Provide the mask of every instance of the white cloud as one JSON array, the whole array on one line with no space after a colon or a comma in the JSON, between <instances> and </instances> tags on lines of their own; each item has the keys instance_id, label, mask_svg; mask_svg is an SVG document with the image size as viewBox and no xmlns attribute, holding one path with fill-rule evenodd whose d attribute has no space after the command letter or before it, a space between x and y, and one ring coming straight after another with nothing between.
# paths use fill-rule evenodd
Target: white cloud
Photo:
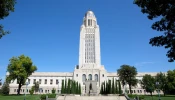
<instances>
[{"instance_id":1,"label":"white cloud","mask_svg":"<svg viewBox=\"0 0 175 100\"><path fill-rule=\"evenodd\" d=\"M145 65L150 64L154 64L156 62L138 62L140 63L136 63L135 66L136 67L143 67Z\"/></svg>"}]
</instances>

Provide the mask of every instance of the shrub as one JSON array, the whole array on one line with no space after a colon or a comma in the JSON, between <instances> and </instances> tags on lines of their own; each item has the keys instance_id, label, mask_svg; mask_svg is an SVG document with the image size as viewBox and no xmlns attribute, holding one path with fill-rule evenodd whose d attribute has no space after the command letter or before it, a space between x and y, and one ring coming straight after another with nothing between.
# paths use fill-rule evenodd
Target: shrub
<instances>
[{"instance_id":1,"label":"shrub","mask_svg":"<svg viewBox=\"0 0 175 100\"><path fill-rule=\"evenodd\" d=\"M29 90L30 95L33 95L34 91L35 90Z\"/></svg>"},{"instance_id":2,"label":"shrub","mask_svg":"<svg viewBox=\"0 0 175 100\"><path fill-rule=\"evenodd\" d=\"M33 85L32 87L29 91L30 95L33 95L35 88L34 90L35 87Z\"/></svg>"},{"instance_id":3,"label":"shrub","mask_svg":"<svg viewBox=\"0 0 175 100\"><path fill-rule=\"evenodd\" d=\"M10 89L9 88L9 84L5 82L2 87L1 90L1 94L4 95L9 95Z\"/></svg>"},{"instance_id":4,"label":"shrub","mask_svg":"<svg viewBox=\"0 0 175 100\"><path fill-rule=\"evenodd\" d=\"M140 99L144 99L144 95L140 95L139 98Z\"/></svg>"},{"instance_id":5,"label":"shrub","mask_svg":"<svg viewBox=\"0 0 175 100\"><path fill-rule=\"evenodd\" d=\"M42 100L46 100L46 94L42 94L40 98Z\"/></svg>"},{"instance_id":6,"label":"shrub","mask_svg":"<svg viewBox=\"0 0 175 100\"><path fill-rule=\"evenodd\" d=\"M48 98L56 98L56 94L48 94Z\"/></svg>"},{"instance_id":7,"label":"shrub","mask_svg":"<svg viewBox=\"0 0 175 100\"><path fill-rule=\"evenodd\" d=\"M54 87L52 90L52 94L55 94L56 90Z\"/></svg>"}]
</instances>

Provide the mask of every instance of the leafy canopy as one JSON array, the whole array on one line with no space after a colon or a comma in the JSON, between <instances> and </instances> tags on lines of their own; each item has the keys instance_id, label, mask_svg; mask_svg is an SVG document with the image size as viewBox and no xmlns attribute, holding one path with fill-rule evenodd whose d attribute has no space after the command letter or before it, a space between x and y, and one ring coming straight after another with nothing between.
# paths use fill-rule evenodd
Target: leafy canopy
<instances>
[{"instance_id":1,"label":"leafy canopy","mask_svg":"<svg viewBox=\"0 0 175 100\"><path fill-rule=\"evenodd\" d=\"M123 85L128 84L129 85L130 93L132 93L131 90L131 86L136 86L137 85L137 81L138 81L136 78L137 72L136 68L133 66L127 65L123 65L120 67L121 68L117 70L118 75L119 77L119 81L120 79Z\"/></svg>"},{"instance_id":2,"label":"leafy canopy","mask_svg":"<svg viewBox=\"0 0 175 100\"><path fill-rule=\"evenodd\" d=\"M163 46L167 49L169 49L166 55L170 59L167 61L172 62L175 60L175 26L175 1L173 0L134 0L134 4L139 5L137 6L141 8L141 12L144 14L148 14L147 17L151 20L155 19L159 20L155 22L152 24L152 29L158 31L165 33L162 35L151 38L149 43L153 46Z\"/></svg>"},{"instance_id":3,"label":"leafy canopy","mask_svg":"<svg viewBox=\"0 0 175 100\"><path fill-rule=\"evenodd\" d=\"M14 12L14 5L15 7L16 0L0 0L0 20L2 20L10 14L10 12ZM3 35L10 33L8 32L3 30L3 25L0 25L0 39L1 39Z\"/></svg>"},{"instance_id":4,"label":"leafy canopy","mask_svg":"<svg viewBox=\"0 0 175 100\"><path fill-rule=\"evenodd\" d=\"M154 92L155 88L155 84L156 82L154 78L155 77L150 76L152 75L146 74L145 74L142 79L142 84L144 88L146 91L146 92L150 92L152 96L152 92Z\"/></svg>"},{"instance_id":5,"label":"leafy canopy","mask_svg":"<svg viewBox=\"0 0 175 100\"><path fill-rule=\"evenodd\" d=\"M26 80L33 72L37 70L37 67L34 65L33 64L32 60L27 56L22 55L18 57L13 57L10 59L10 63L8 65L7 72L9 72L9 75L8 75L6 80L9 82L14 81L16 79L17 79L17 83L19 84L18 90L20 90L21 86L25 84ZM20 94L20 91L17 93Z\"/></svg>"}]
</instances>

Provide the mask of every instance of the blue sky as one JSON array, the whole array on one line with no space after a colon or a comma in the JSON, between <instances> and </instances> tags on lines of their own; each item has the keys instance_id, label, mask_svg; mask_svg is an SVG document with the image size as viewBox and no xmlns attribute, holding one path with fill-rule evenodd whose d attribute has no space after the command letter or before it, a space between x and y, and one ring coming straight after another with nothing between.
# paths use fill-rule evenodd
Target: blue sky
<instances>
[{"instance_id":1,"label":"blue sky","mask_svg":"<svg viewBox=\"0 0 175 100\"><path fill-rule=\"evenodd\" d=\"M101 41L101 61L103 65L104 65L108 72L115 72L123 64L128 64L136 67L138 72L163 72L174 69L174 63L169 63L166 54L167 50L162 47L152 47L149 43L149 38L163 34L151 29L151 25L154 21L148 20L146 16L142 14L137 6L133 4L133 0L109 0L111 1L103 0L22 0L17 2L15 6L15 11L2 21L0 23L4 25L5 29L11 31L11 34L4 36L0 41L0 77L4 77L9 60L13 56L18 56L22 54L29 56L37 67L39 72L73 72L74 68L78 63L79 39L80 29L83 19L84 15L89 8L94 12L97 18L97 21L100 27Z\"/></svg>"}]
</instances>

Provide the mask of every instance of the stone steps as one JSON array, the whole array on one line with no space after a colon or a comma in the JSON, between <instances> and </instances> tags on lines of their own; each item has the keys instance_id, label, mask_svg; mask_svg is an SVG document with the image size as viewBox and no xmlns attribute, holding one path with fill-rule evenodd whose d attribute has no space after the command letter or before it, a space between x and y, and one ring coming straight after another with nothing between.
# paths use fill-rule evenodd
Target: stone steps
<instances>
[{"instance_id":1,"label":"stone steps","mask_svg":"<svg viewBox=\"0 0 175 100\"><path fill-rule=\"evenodd\" d=\"M60 96L56 99L59 100L125 100L127 99L123 96Z\"/></svg>"}]
</instances>

